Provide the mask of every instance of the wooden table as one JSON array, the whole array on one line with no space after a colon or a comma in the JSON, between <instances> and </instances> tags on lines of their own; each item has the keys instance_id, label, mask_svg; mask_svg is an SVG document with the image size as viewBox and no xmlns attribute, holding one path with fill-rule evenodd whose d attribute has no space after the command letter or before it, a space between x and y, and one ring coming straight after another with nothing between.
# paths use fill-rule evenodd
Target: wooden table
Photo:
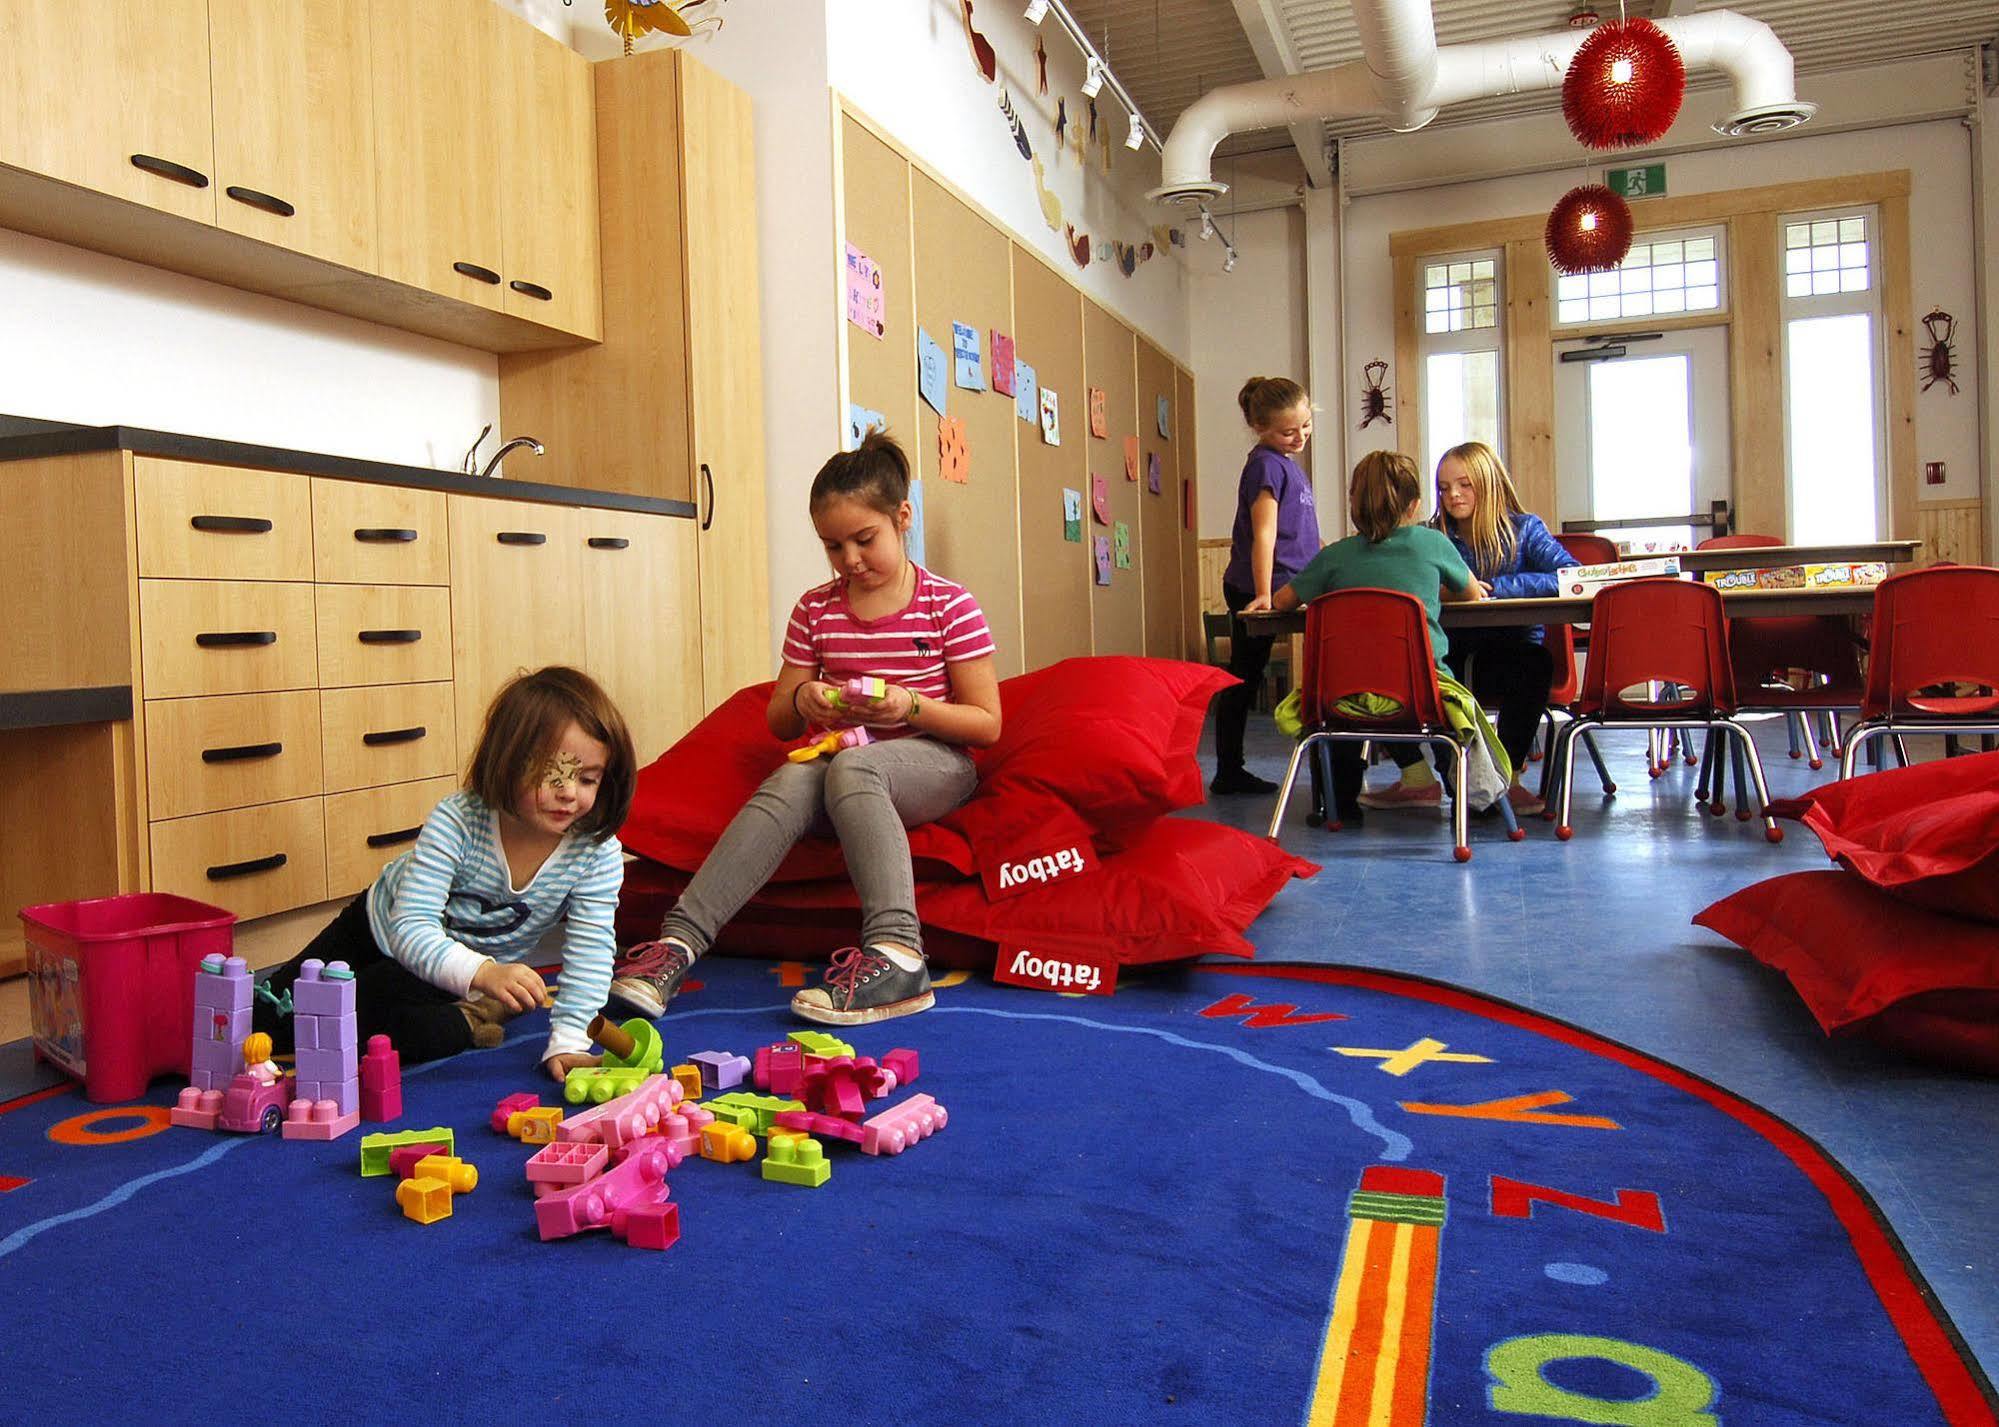
<instances>
[{"instance_id":1,"label":"wooden table","mask_svg":"<svg viewBox=\"0 0 1999 1427\"><path fill-rule=\"evenodd\" d=\"M1590 619L1591 597L1558 596L1447 603L1442 607L1442 624L1447 631L1456 629L1584 623ZM1731 617L1817 615L1867 615L1873 610L1873 587L1845 589L1747 590L1723 592L1724 611ZM1304 631L1306 611L1301 607L1290 612L1240 615L1252 635L1287 635Z\"/></svg>"},{"instance_id":2,"label":"wooden table","mask_svg":"<svg viewBox=\"0 0 1999 1427\"><path fill-rule=\"evenodd\" d=\"M1627 558L1678 558L1682 571L1696 573L1718 570L1772 568L1795 565L1877 562L1896 564L1914 561L1923 542L1912 540L1825 545L1724 548L1631 556Z\"/></svg>"}]
</instances>

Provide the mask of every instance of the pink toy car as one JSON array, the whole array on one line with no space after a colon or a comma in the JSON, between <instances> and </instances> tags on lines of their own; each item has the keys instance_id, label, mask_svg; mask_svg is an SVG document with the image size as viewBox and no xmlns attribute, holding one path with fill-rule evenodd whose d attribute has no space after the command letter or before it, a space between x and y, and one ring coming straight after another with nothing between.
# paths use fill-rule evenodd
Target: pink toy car
<instances>
[{"instance_id":1,"label":"pink toy car","mask_svg":"<svg viewBox=\"0 0 1999 1427\"><path fill-rule=\"evenodd\" d=\"M234 1076L224 1096L217 1124L218 1129L242 1133L275 1133L280 1129L292 1094L292 1078L287 1076L273 1082L247 1071Z\"/></svg>"}]
</instances>

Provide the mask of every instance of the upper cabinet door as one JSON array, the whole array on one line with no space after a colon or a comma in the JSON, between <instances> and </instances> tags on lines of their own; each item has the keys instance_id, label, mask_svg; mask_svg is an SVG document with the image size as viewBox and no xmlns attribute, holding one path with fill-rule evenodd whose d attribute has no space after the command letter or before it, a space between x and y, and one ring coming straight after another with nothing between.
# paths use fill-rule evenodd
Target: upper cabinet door
<instances>
[{"instance_id":1,"label":"upper cabinet door","mask_svg":"<svg viewBox=\"0 0 1999 1427\"><path fill-rule=\"evenodd\" d=\"M0 162L192 219L215 221L207 0L150 0L88 15L69 5L8 4L0 56Z\"/></svg>"},{"instance_id":2,"label":"upper cabinet door","mask_svg":"<svg viewBox=\"0 0 1999 1427\"><path fill-rule=\"evenodd\" d=\"M304 5L278 0L208 0L214 112L216 223L223 228L366 272L374 267L376 248L375 157L368 0L317 0Z\"/></svg>"},{"instance_id":3,"label":"upper cabinet door","mask_svg":"<svg viewBox=\"0 0 1999 1427\"><path fill-rule=\"evenodd\" d=\"M501 13L497 18L503 61L499 114L505 312L596 340L602 337L599 243L599 208L592 66L579 54L523 21Z\"/></svg>"},{"instance_id":4,"label":"upper cabinet door","mask_svg":"<svg viewBox=\"0 0 1999 1427\"><path fill-rule=\"evenodd\" d=\"M500 193L493 124L502 69L500 13L491 0L372 0L370 18L377 188L378 272L393 280L495 310L503 308L501 203L534 204L534 192Z\"/></svg>"}]
</instances>

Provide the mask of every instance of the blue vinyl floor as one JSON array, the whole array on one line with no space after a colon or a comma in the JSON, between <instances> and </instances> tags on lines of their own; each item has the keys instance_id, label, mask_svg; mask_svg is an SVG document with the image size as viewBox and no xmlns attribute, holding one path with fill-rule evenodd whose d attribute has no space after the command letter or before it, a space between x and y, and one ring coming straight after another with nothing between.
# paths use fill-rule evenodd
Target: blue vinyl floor
<instances>
[{"instance_id":1,"label":"blue vinyl floor","mask_svg":"<svg viewBox=\"0 0 1999 1427\"><path fill-rule=\"evenodd\" d=\"M1496 821L1473 820L1471 863L1454 863L1442 811L1370 812L1363 828L1332 833L1304 825L1309 798L1303 769L1281 836L1284 847L1323 864L1317 879L1291 882L1250 932L1260 958L1361 965L1425 975L1516 1002L1619 1040L1703 1076L1781 1116L1822 1145L1872 1193L1989 1376L1999 1371L1999 1083L1901 1060L1862 1041L1826 1039L1785 979L1689 919L1709 903L1763 877L1829 865L1815 836L1789 822L1781 845L1768 845L1758 821L1723 819L1697 812L1691 794L1699 769L1680 766L1653 783L1645 774L1642 734L1608 737L1602 747L1620 792L1606 803L1594 778L1580 770L1572 842L1558 842L1551 823L1529 818L1527 841L1508 845ZM1781 723L1757 729L1773 797L1786 797L1836 774L1787 759ZM1251 715L1248 766L1267 778L1281 778L1290 747L1265 716ZM1263 834L1273 805L1272 797L1231 797L1196 812ZM1392 781L1393 768L1372 769L1370 782Z\"/></svg>"}]
</instances>

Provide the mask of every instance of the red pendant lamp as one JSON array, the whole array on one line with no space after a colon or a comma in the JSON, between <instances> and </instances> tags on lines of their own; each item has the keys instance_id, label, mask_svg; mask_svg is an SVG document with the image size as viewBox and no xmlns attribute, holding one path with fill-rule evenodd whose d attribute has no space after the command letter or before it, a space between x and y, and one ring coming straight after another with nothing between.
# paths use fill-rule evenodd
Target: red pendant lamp
<instances>
[{"instance_id":1,"label":"red pendant lamp","mask_svg":"<svg viewBox=\"0 0 1999 1427\"><path fill-rule=\"evenodd\" d=\"M1667 132L1679 112L1686 88L1685 64L1671 38L1651 20L1640 18L1600 23L1577 50L1562 80L1563 113L1573 134L1582 144L1595 149L1613 149L1655 142Z\"/></svg>"},{"instance_id":2,"label":"red pendant lamp","mask_svg":"<svg viewBox=\"0 0 1999 1427\"><path fill-rule=\"evenodd\" d=\"M1627 202L1603 185L1592 184L1575 187L1562 197L1551 210L1545 229L1545 244L1553 265L1566 275L1612 270L1629 254L1634 230L1633 218Z\"/></svg>"}]
</instances>

